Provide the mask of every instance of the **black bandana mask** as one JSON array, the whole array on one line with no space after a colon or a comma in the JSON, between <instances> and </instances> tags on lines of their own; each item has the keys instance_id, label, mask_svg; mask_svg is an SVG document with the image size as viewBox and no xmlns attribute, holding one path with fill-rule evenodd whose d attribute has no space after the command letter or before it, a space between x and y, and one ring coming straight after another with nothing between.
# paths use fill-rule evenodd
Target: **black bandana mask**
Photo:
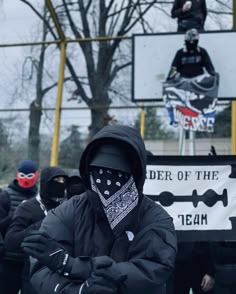
<instances>
[{"instance_id":1,"label":"black bandana mask","mask_svg":"<svg viewBox=\"0 0 236 294\"><path fill-rule=\"evenodd\" d=\"M97 193L99 197L110 226L113 231L122 222L124 222L127 217L134 209L138 204L138 192L133 178L130 174L115 170L105 168L95 167L91 167L90 172L90 177L91 187L93 191Z\"/></svg>"}]
</instances>

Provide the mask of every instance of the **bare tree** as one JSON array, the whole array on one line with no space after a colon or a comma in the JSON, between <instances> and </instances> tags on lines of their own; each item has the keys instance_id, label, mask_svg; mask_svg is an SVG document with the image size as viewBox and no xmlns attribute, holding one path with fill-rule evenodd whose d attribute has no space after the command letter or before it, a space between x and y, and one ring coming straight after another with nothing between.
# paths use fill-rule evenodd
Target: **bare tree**
<instances>
[{"instance_id":1,"label":"bare tree","mask_svg":"<svg viewBox=\"0 0 236 294\"><path fill-rule=\"evenodd\" d=\"M103 0L95 1L70 1L62 0L56 2L55 8L58 18L68 34L72 37L83 40L99 37L104 39L99 42L86 42L82 41L77 43L81 52L77 55L84 58L86 67L87 87L84 86L84 81L77 77L85 74L83 70L75 66L68 56L66 62L67 68L76 86L74 93L91 109L91 119L90 134L92 135L106 124L109 107L111 103L110 94L111 85L119 72L131 64L131 60L122 60L118 58L119 49L121 45L122 37L127 35L133 28L139 24L142 31L151 31L148 27L148 21L144 19L148 12L159 1L130 1L107 1ZM30 6L35 12L44 22L54 38L57 39L53 23L49 21L27 0L20 0ZM108 38L115 35L114 39Z\"/></svg>"},{"instance_id":2,"label":"bare tree","mask_svg":"<svg viewBox=\"0 0 236 294\"><path fill-rule=\"evenodd\" d=\"M43 43L40 47L38 57L35 57L36 54L31 55L26 57L23 67L22 80L28 80L30 83L35 80L35 98L30 104L29 126L28 135L28 157L36 162L40 163L39 153L40 155L40 128L42 113L42 103L44 98L48 92L52 89L57 86L57 82L54 81L49 85L43 81L46 79L45 73L46 53L48 45ZM43 42L47 40L48 28L44 22L41 30L42 36L41 41ZM46 6L42 9L44 10L43 14L46 19ZM28 68L30 68L29 73L25 74Z\"/></svg>"},{"instance_id":3,"label":"bare tree","mask_svg":"<svg viewBox=\"0 0 236 294\"><path fill-rule=\"evenodd\" d=\"M157 9L161 10L165 14L169 15L168 12L173 1L143 0L99 0L95 1L87 0L58 0L53 2L56 13L59 20L66 35L70 38L75 38L81 40L77 42L77 58L80 62L77 62L68 55L66 61L67 69L75 85L73 96L77 96L80 99L88 106L91 111L91 116L90 135L93 135L107 123L108 112L111 102L111 95L112 85L121 71L131 65L130 58L120 58L119 54L122 48L122 38L136 31L148 33L155 31L151 26L149 21L150 13ZM54 39L58 39L53 22L40 12L37 8L33 6L29 0L20 0L30 7L43 22ZM35 128L38 133L39 122L41 114L38 110L38 119L34 116ZM223 1L217 1L218 7L222 6L222 14L228 9ZM36 98L36 100L32 105L32 110L41 105L41 98ZM36 136L29 140L34 140L36 147L39 137ZM42 97L42 90L38 84L39 97ZM100 42L90 42L95 38L100 38ZM80 76L86 77L87 83ZM116 38L109 38L112 36Z\"/></svg>"}]
</instances>

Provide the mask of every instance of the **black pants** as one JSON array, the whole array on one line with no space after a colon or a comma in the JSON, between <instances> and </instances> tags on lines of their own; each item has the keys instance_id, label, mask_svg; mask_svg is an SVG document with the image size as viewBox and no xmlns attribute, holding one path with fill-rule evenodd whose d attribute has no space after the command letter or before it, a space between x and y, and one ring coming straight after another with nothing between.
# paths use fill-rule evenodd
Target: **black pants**
<instances>
[{"instance_id":1,"label":"black pants","mask_svg":"<svg viewBox=\"0 0 236 294\"><path fill-rule=\"evenodd\" d=\"M178 26L177 31L180 32L184 33L188 30L193 28L198 30L198 32L202 32L204 31L204 27L203 24L202 24L197 21L186 20L182 20L178 22Z\"/></svg>"}]
</instances>

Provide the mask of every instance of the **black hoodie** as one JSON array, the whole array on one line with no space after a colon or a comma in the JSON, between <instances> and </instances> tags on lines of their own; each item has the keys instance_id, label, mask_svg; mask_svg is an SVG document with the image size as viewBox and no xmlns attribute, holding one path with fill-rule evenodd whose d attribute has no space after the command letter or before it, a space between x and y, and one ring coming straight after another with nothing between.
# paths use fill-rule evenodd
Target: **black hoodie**
<instances>
[{"instance_id":1,"label":"black hoodie","mask_svg":"<svg viewBox=\"0 0 236 294\"><path fill-rule=\"evenodd\" d=\"M0 193L0 231L4 237L7 229L9 225L15 210L22 201L30 199L36 196L37 194L37 186L35 185L29 188L24 188L20 186L19 185L17 180L15 178L8 186L8 187L2 189Z\"/></svg>"},{"instance_id":2,"label":"black hoodie","mask_svg":"<svg viewBox=\"0 0 236 294\"><path fill-rule=\"evenodd\" d=\"M57 166L53 166L55 167L47 167L43 168L43 169L40 176L40 196L43 202L47 209L48 210L57 207L59 203L60 203L64 200L66 195L65 196L66 183L59 183L52 180L56 177L63 177L67 179L68 177L67 173L64 170Z\"/></svg>"}]
</instances>

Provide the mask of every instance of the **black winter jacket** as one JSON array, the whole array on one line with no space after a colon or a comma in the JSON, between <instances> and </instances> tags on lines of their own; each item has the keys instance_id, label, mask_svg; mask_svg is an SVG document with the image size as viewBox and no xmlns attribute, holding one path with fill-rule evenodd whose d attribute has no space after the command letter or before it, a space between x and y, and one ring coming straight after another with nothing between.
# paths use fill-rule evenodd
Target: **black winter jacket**
<instances>
[{"instance_id":1,"label":"black winter jacket","mask_svg":"<svg viewBox=\"0 0 236 294\"><path fill-rule=\"evenodd\" d=\"M0 194L0 232L3 238L5 236L6 232L7 229L10 223L12 217L11 208L11 201L10 197L7 192L3 191L1 191Z\"/></svg>"},{"instance_id":2,"label":"black winter jacket","mask_svg":"<svg viewBox=\"0 0 236 294\"><path fill-rule=\"evenodd\" d=\"M175 0L171 12L171 16L174 18L178 18L178 20L187 19L191 18L192 19L200 19L198 20L202 23L204 23L207 15L206 1L204 0L192 0L192 6L190 10L185 12L182 11L182 8L185 2L187 2L187 0Z\"/></svg>"},{"instance_id":3,"label":"black winter jacket","mask_svg":"<svg viewBox=\"0 0 236 294\"><path fill-rule=\"evenodd\" d=\"M45 215L38 202L35 197L34 198L23 202L19 204L19 205L16 209L14 214L10 225L5 238L5 247L8 252L17 255L21 256L23 253L21 248L21 244L24 238L34 229L38 229Z\"/></svg>"},{"instance_id":4,"label":"black winter jacket","mask_svg":"<svg viewBox=\"0 0 236 294\"><path fill-rule=\"evenodd\" d=\"M8 187L2 189L0 193L0 231L4 237L7 229L9 225L14 212L16 208L22 201L27 200L37 195L37 188L38 187L34 186L30 188L24 188L18 185L18 183L16 179L10 183Z\"/></svg>"},{"instance_id":5,"label":"black winter jacket","mask_svg":"<svg viewBox=\"0 0 236 294\"><path fill-rule=\"evenodd\" d=\"M2 192L6 191L10 197L11 201L11 211L14 212L16 208L22 201L30 199L36 196L37 194L37 188L35 185L29 188L24 188L20 186L19 185L17 180L16 179L11 183L10 183L8 187L2 190L4 191Z\"/></svg>"},{"instance_id":6,"label":"black winter jacket","mask_svg":"<svg viewBox=\"0 0 236 294\"><path fill-rule=\"evenodd\" d=\"M35 197L19 204L15 211L10 225L4 240L5 254L4 264L5 268L4 274L5 290L6 293L17 293L21 289L22 294L28 293L33 294L34 292L31 288L28 291L29 287L31 287L29 279L29 273L30 265L29 258L23 252L21 248L21 244L24 238L25 237L30 234L32 230L37 230L40 226L42 221L45 216L43 211ZM11 277L14 271L14 279Z\"/></svg>"},{"instance_id":7,"label":"black winter jacket","mask_svg":"<svg viewBox=\"0 0 236 294\"><path fill-rule=\"evenodd\" d=\"M197 50L196 50L192 52L188 52L185 48L179 49L176 53L176 54L172 63L172 67L175 67L178 72L184 77L189 78L195 77L204 73L204 68L209 74L213 75L215 74L215 70L211 60L207 52L204 48L198 46Z\"/></svg>"},{"instance_id":8,"label":"black winter jacket","mask_svg":"<svg viewBox=\"0 0 236 294\"><path fill-rule=\"evenodd\" d=\"M140 136L136 130L128 127L107 126L101 131L97 135L84 151L80 164L80 173L88 189L84 194L72 198L49 213L44 220L40 229L62 244L74 259L70 277L65 277L53 272L37 263L33 267L31 283L39 293L47 294L55 292L59 294L78 294L81 285L87 278L81 267L81 259L107 255L116 261L120 269L128 277L116 294L164 294L165 283L174 266L176 251L176 237L172 219L163 208L142 194L142 191L146 173L146 150ZM135 220L126 227L127 231L133 232L134 237L130 242L125 232L119 236L115 237L104 214L96 201L98 195L89 189L88 178L88 164L98 143L105 141L113 142L122 141L127 145L126 153L128 152L133 161L133 172L136 185L139 191L140 199Z\"/></svg>"}]
</instances>

